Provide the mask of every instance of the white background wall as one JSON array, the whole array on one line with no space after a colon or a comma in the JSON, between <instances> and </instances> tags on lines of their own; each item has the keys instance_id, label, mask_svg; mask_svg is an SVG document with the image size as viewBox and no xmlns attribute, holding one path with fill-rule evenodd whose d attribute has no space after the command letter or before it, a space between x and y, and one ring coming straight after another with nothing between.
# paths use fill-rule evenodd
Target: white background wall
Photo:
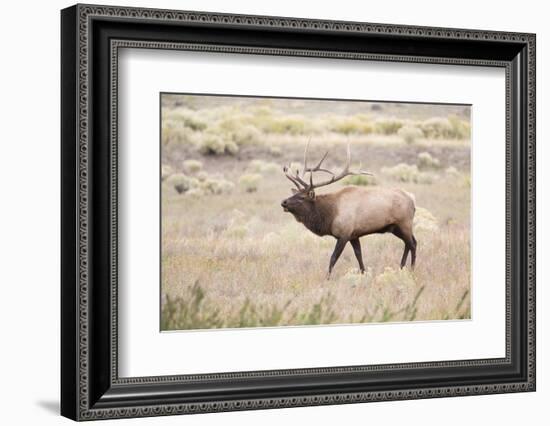
<instances>
[{"instance_id":1,"label":"white background wall","mask_svg":"<svg viewBox=\"0 0 550 426\"><path fill-rule=\"evenodd\" d=\"M0 83L1 126L0 131L0 393L2 424L68 424L68 420L58 416L59 392L59 129L59 10L72 4L66 1L55 0L46 2L31 1L11 2L2 4ZM477 424L482 421L500 425L533 424L547 424L550 389L549 347L550 317L544 310L550 303L547 286L550 270L549 226L543 221L550 213L549 192L546 187L550 182L550 150L547 143L550 127L545 117L550 115L548 84L550 73L550 30L543 1L463 1L457 2L408 0L373 2L342 0L328 2L285 0L270 1L224 0L106 1L102 4L122 4L136 6L390 23L532 32L537 33L538 185L538 313L538 391L534 393L307 408L148 419L120 420L120 424L153 424L226 425L289 424L312 423L319 424L352 423L426 425L458 425Z\"/></svg>"}]
</instances>

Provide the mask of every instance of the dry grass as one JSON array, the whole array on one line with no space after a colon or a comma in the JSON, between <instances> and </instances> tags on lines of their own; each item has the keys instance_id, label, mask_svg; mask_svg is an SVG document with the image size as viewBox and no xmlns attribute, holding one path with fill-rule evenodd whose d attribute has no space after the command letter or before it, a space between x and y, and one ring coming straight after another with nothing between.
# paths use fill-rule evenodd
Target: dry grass
<instances>
[{"instance_id":1,"label":"dry grass","mask_svg":"<svg viewBox=\"0 0 550 426\"><path fill-rule=\"evenodd\" d=\"M336 266L331 281L324 280L335 241L332 237L316 237L280 208L280 201L290 195L290 184L281 173L274 173L273 162L282 165L301 158L305 138L297 133L268 134L261 142L241 147L237 156L221 156L201 155L199 149L191 143L163 145L163 161L177 172L184 160L195 159L202 161L202 174L236 183L235 190L218 194L196 196L176 192L167 179L162 184L162 329L189 329L393 321L460 319L470 318L470 231L469 140L427 139L409 146L397 135L378 135L370 133L349 137L349 130L355 119L341 120L345 135L328 131L313 138L311 152L314 157L328 147L332 148L327 165L338 169L345 156L344 142L350 137L354 158L363 160L363 165L376 173L376 185L397 186L414 194L418 206L429 212L420 215L415 225L418 248L416 270L398 268L404 244L391 234L362 237L364 259L368 272L359 275L352 248L348 245ZM414 165L422 152L428 152L441 163L441 168L434 170L432 183L417 181L401 182L381 173L381 169L404 163ZM262 175L252 192L237 182L247 170ZM450 167L454 168L452 174L444 171ZM423 117L415 116L415 120L426 121ZM192 118L199 120L200 114L196 113Z\"/></svg>"}]
</instances>

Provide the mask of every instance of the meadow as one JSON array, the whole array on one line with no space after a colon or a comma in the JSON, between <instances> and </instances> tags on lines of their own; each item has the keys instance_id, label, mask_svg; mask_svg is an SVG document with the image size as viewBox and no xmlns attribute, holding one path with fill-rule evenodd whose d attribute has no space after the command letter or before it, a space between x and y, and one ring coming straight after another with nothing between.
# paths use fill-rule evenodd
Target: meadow
<instances>
[{"instance_id":1,"label":"meadow","mask_svg":"<svg viewBox=\"0 0 550 426\"><path fill-rule=\"evenodd\" d=\"M161 330L172 330L424 320L470 319L470 124L468 106L243 98L162 94L161 152L162 156ZM330 149L325 165L332 170L339 171L345 162L347 142L351 147L353 163L374 173L374 177L355 176L321 189L320 193L333 191L345 185L373 185L399 187L415 195L417 208L413 227L418 243L416 269L398 268L404 244L391 234L371 235L361 239L367 272L360 275L351 245L346 247L329 280L324 279L335 239L315 236L281 208L280 202L291 194L291 185L282 172L283 165L300 168L305 144L311 137L310 156L316 160Z\"/></svg>"}]
</instances>

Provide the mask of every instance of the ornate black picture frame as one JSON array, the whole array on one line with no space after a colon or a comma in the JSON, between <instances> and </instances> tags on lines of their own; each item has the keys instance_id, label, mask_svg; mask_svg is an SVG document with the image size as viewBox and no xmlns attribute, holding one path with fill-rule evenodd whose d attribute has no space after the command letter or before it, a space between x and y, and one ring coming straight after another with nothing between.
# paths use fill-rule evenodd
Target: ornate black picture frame
<instances>
[{"instance_id":1,"label":"ornate black picture frame","mask_svg":"<svg viewBox=\"0 0 550 426\"><path fill-rule=\"evenodd\" d=\"M62 226L61 341L61 414L75 420L84 420L255 409L529 391L535 391L535 34L517 33L222 14L83 5L76 5L61 12L62 87L61 154ZM152 377L119 378L118 374L117 339L117 54L120 47L171 49L368 60L504 67L506 74L506 245L506 354L505 358L386 365L328 366L324 368Z\"/></svg>"}]
</instances>

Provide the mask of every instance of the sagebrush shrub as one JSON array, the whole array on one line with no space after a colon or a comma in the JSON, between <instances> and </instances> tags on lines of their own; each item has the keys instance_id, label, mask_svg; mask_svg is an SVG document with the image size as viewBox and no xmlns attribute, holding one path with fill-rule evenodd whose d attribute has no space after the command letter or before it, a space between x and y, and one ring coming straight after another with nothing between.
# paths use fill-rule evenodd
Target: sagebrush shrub
<instances>
[{"instance_id":1,"label":"sagebrush shrub","mask_svg":"<svg viewBox=\"0 0 550 426\"><path fill-rule=\"evenodd\" d=\"M394 118L388 118L384 119L379 119L375 121L374 127L374 131L381 134L388 135L396 134L399 130L405 124L401 120Z\"/></svg>"},{"instance_id":2,"label":"sagebrush shrub","mask_svg":"<svg viewBox=\"0 0 550 426\"><path fill-rule=\"evenodd\" d=\"M417 164L419 169L421 170L434 169L438 169L440 166L440 160L434 157L429 153L427 152L423 152L418 154L417 159Z\"/></svg>"},{"instance_id":3,"label":"sagebrush shrub","mask_svg":"<svg viewBox=\"0 0 550 426\"><path fill-rule=\"evenodd\" d=\"M400 136L406 144L414 144L416 141L424 136L423 132L415 126L407 125L400 128L397 132L398 136Z\"/></svg>"},{"instance_id":4,"label":"sagebrush shrub","mask_svg":"<svg viewBox=\"0 0 550 426\"><path fill-rule=\"evenodd\" d=\"M162 181L166 180L169 176L173 174L174 172L173 168L169 165L165 164L162 164L161 169L161 179Z\"/></svg>"},{"instance_id":5,"label":"sagebrush shrub","mask_svg":"<svg viewBox=\"0 0 550 426\"><path fill-rule=\"evenodd\" d=\"M192 182L189 177L182 173L176 173L169 176L165 181L170 185L180 194L181 194L187 191L191 188Z\"/></svg>"},{"instance_id":6,"label":"sagebrush shrub","mask_svg":"<svg viewBox=\"0 0 550 426\"><path fill-rule=\"evenodd\" d=\"M381 169L381 172L393 180L400 182L410 182L424 184L428 184L433 183L435 176L429 173L419 171L418 166L416 165L411 165L404 163L399 163L398 165L391 167L385 167Z\"/></svg>"},{"instance_id":7,"label":"sagebrush shrub","mask_svg":"<svg viewBox=\"0 0 550 426\"><path fill-rule=\"evenodd\" d=\"M247 167L247 171L254 173L273 174L280 173L282 169L279 164L258 159L256 159L251 161Z\"/></svg>"},{"instance_id":8,"label":"sagebrush shrub","mask_svg":"<svg viewBox=\"0 0 550 426\"><path fill-rule=\"evenodd\" d=\"M434 215L428 210L424 208L416 206L416 209L413 224L413 228L414 232L434 232L439 230L438 222Z\"/></svg>"},{"instance_id":9,"label":"sagebrush shrub","mask_svg":"<svg viewBox=\"0 0 550 426\"><path fill-rule=\"evenodd\" d=\"M239 185L247 192L256 192L262 179L262 175L257 173L246 174L242 175L239 179Z\"/></svg>"},{"instance_id":10,"label":"sagebrush shrub","mask_svg":"<svg viewBox=\"0 0 550 426\"><path fill-rule=\"evenodd\" d=\"M186 173L193 174L197 173L202 170L203 165L201 161L191 159L189 160L185 160L183 163L183 168Z\"/></svg>"},{"instance_id":11,"label":"sagebrush shrub","mask_svg":"<svg viewBox=\"0 0 550 426\"><path fill-rule=\"evenodd\" d=\"M343 183L347 185L368 186L374 186L378 184L377 180L375 176L365 175L351 175L344 179Z\"/></svg>"}]
</instances>

